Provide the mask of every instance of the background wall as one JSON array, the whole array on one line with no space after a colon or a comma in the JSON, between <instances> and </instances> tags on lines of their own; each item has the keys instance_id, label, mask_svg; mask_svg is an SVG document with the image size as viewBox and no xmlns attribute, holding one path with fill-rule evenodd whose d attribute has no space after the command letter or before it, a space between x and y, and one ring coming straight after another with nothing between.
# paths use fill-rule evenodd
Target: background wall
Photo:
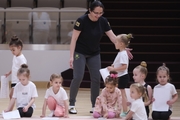
<instances>
[{"instance_id":1,"label":"background wall","mask_svg":"<svg viewBox=\"0 0 180 120\"><path fill-rule=\"evenodd\" d=\"M62 50L24 50L22 51L26 58L28 63L29 68L31 72L31 80L34 81L49 81L50 75L53 73L60 73L63 71L67 70L69 67L69 55L70 57L69 49L64 49ZM10 50L0 50L0 75L3 75L11 70L13 56ZM10 80L10 77L9 78Z\"/></svg>"}]
</instances>

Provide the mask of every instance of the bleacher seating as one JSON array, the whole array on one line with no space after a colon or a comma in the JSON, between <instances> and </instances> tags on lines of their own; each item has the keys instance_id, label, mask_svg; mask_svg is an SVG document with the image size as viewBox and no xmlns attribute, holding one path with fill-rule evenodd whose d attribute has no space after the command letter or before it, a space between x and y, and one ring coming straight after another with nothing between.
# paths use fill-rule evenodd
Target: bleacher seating
<instances>
[{"instance_id":1,"label":"bleacher seating","mask_svg":"<svg viewBox=\"0 0 180 120\"><path fill-rule=\"evenodd\" d=\"M32 16L31 13L32 9L31 8L21 7L10 7L12 8L7 8L6 11L6 16L5 14L6 19L5 24L6 22L6 41L7 43L14 34L15 34L25 43L29 43L29 38L31 33L30 32L30 28Z\"/></svg>"},{"instance_id":2,"label":"bleacher seating","mask_svg":"<svg viewBox=\"0 0 180 120\"><path fill-rule=\"evenodd\" d=\"M16 34L20 39L22 39L25 44L33 43L36 44L57 44L61 43L65 44L69 44L73 29L74 23L78 17L84 14L87 10L87 0L79 0L74 3L74 1L64 1L65 8L61 8L63 0L9 0L0 0L0 5L2 9L0 9L0 42L3 43L8 43L12 35ZM38 38L40 37L45 40L43 41L42 41ZM74 6L75 7L70 7L70 6ZM5 17L4 13L6 13ZM44 30L41 29L44 28ZM71 4L69 3L72 2ZM37 41L40 40L39 42Z\"/></svg>"},{"instance_id":3,"label":"bleacher seating","mask_svg":"<svg viewBox=\"0 0 180 120\"><path fill-rule=\"evenodd\" d=\"M53 8L41 7L39 8L35 8L33 14L33 43L36 44L56 44L59 40L58 41L60 32L59 34L58 30L59 32L59 9L57 8Z\"/></svg>"},{"instance_id":4,"label":"bleacher seating","mask_svg":"<svg viewBox=\"0 0 180 120\"><path fill-rule=\"evenodd\" d=\"M7 0L0 0L0 7L5 8L7 7Z\"/></svg>"},{"instance_id":5,"label":"bleacher seating","mask_svg":"<svg viewBox=\"0 0 180 120\"><path fill-rule=\"evenodd\" d=\"M3 30L4 26L4 8L0 8L0 41L2 41L2 36L4 32L4 28Z\"/></svg>"},{"instance_id":6,"label":"bleacher seating","mask_svg":"<svg viewBox=\"0 0 180 120\"><path fill-rule=\"evenodd\" d=\"M11 0L10 6L13 7L25 7L34 8L34 0Z\"/></svg>"},{"instance_id":7,"label":"bleacher seating","mask_svg":"<svg viewBox=\"0 0 180 120\"><path fill-rule=\"evenodd\" d=\"M61 8L61 1L59 0L37 0L37 7L50 7Z\"/></svg>"},{"instance_id":8,"label":"bleacher seating","mask_svg":"<svg viewBox=\"0 0 180 120\"><path fill-rule=\"evenodd\" d=\"M74 24L77 18L86 13L84 12L88 10L86 8L74 7L67 7L65 8L61 8L60 19L61 17L60 25L61 23L61 36L60 34L61 38L61 43L64 44L69 44L71 39L73 27L74 27ZM76 11L78 12L75 12Z\"/></svg>"},{"instance_id":9,"label":"bleacher seating","mask_svg":"<svg viewBox=\"0 0 180 120\"><path fill-rule=\"evenodd\" d=\"M87 8L88 4L87 0L63 0L63 5L64 9L66 7L78 7Z\"/></svg>"}]
</instances>

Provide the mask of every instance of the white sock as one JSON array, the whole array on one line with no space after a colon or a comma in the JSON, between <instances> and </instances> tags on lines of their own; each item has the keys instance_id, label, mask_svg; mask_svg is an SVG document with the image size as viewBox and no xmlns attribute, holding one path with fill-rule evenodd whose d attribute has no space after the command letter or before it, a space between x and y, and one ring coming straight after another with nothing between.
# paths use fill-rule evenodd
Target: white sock
<instances>
[{"instance_id":1,"label":"white sock","mask_svg":"<svg viewBox=\"0 0 180 120\"><path fill-rule=\"evenodd\" d=\"M52 117L53 117L54 113L54 110L51 110L51 113L47 116Z\"/></svg>"},{"instance_id":2,"label":"white sock","mask_svg":"<svg viewBox=\"0 0 180 120\"><path fill-rule=\"evenodd\" d=\"M74 106L69 106L69 109L76 107Z\"/></svg>"}]
</instances>

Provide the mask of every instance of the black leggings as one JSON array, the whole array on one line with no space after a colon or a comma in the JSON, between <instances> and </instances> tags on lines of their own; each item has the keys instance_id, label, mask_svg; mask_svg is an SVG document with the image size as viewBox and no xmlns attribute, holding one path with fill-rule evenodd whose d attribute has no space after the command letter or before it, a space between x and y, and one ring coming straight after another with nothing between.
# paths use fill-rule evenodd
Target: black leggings
<instances>
[{"instance_id":1,"label":"black leggings","mask_svg":"<svg viewBox=\"0 0 180 120\"><path fill-rule=\"evenodd\" d=\"M23 107L19 107L21 108L18 108L20 116L23 117L31 117L33 113L33 108L31 107L29 107L27 112L23 112Z\"/></svg>"},{"instance_id":2,"label":"black leggings","mask_svg":"<svg viewBox=\"0 0 180 120\"><path fill-rule=\"evenodd\" d=\"M154 111L152 112L152 116L153 120L169 120L169 118L172 113L172 111L170 110L166 112Z\"/></svg>"}]
</instances>

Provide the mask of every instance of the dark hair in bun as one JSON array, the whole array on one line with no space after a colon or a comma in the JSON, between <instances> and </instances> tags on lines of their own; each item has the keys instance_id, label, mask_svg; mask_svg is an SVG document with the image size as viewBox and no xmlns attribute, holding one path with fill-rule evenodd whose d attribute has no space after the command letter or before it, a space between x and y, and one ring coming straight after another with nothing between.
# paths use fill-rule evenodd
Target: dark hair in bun
<instances>
[{"instance_id":1,"label":"dark hair in bun","mask_svg":"<svg viewBox=\"0 0 180 120\"><path fill-rule=\"evenodd\" d=\"M28 68L28 65L27 64L23 64L22 63L21 68Z\"/></svg>"},{"instance_id":2,"label":"dark hair in bun","mask_svg":"<svg viewBox=\"0 0 180 120\"><path fill-rule=\"evenodd\" d=\"M28 69L28 65L26 64L22 64L20 69L18 71L17 76L23 74L27 75L25 76L28 77L30 76L30 70Z\"/></svg>"},{"instance_id":3,"label":"dark hair in bun","mask_svg":"<svg viewBox=\"0 0 180 120\"><path fill-rule=\"evenodd\" d=\"M18 47L20 46L22 50L23 46L22 40L21 40L15 35L13 35L9 44L9 46L13 46Z\"/></svg>"}]
</instances>

